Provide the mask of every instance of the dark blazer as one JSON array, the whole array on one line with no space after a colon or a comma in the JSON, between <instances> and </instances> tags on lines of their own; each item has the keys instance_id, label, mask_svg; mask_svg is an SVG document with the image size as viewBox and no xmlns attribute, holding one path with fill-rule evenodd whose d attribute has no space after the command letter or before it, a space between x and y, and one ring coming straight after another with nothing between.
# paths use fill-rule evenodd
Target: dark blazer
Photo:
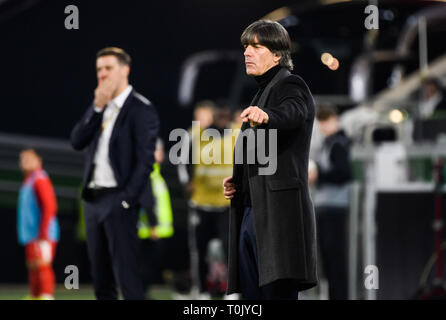
<instances>
[{"instance_id":1,"label":"dark blazer","mask_svg":"<svg viewBox=\"0 0 446 320\"><path fill-rule=\"evenodd\" d=\"M271 175L258 175L259 164L249 165L248 172L251 201L254 215L254 226L256 234L259 275L259 287L279 279L295 279L300 291L317 285L316 260L316 230L314 210L308 187L308 173L309 149L315 113L313 98L305 82L299 77L282 68L271 81L261 95L257 105L269 115L269 122L258 127L268 129L277 129L277 171ZM229 239L228 280L228 294L241 291L239 280L238 255L239 236L244 208L240 183L243 176L243 165L234 164L233 180L237 190L231 203ZM244 123L242 130L257 130ZM236 143L241 143L241 133Z\"/></svg>"},{"instance_id":2,"label":"dark blazer","mask_svg":"<svg viewBox=\"0 0 446 320\"><path fill-rule=\"evenodd\" d=\"M149 101L134 90L132 90L122 106L117 118L110 138L109 151L110 162L120 191L119 202L124 200L132 206L141 202L148 189L145 187L150 180L149 176L153 168L155 144L159 129L159 119L156 109ZM101 131L103 112L95 112L91 104L83 117L75 126L71 134L71 142L74 149L79 150L86 149L86 162L83 180L83 187L82 196L86 200L86 188L91 178L94 164L94 157Z\"/></svg>"}]
</instances>

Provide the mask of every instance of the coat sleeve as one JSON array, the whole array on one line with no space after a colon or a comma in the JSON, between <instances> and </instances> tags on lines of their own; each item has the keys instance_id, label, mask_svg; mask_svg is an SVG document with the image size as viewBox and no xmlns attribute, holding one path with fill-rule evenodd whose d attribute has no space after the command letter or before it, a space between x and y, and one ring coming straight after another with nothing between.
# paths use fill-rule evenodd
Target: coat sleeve
<instances>
[{"instance_id":1,"label":"coat sleeve","mask_svg":"<svg viewBox=\"0 0 446 320\"><path fill-rule=\"evenodd\" d=\"M137 161L136 165L130 178L124 189L124 198L131 204L135 204L137 201L142 189L146 184L153 168L156 139L159 132L159 120L158 115L153 105L142 105L137 112L134 113L133 118L135 146L135 150Z\"/></svg>"},{"instance_id":2,"label":"coat sleeve","mask_svg":"<svg viewBox=\"0 0 446 320\"><path fill-rule=\"evenodd\" d=\"M276 90L273 94L271 101L275 104L270 106L272 107L264 110L268 115L269 121L265 128L274 129L294 129L302 125L308 117L307 96L307 91L303 84L299 80L298 78L292 76L287 78L281 83L277 84Z\"/></svg>"},{"instance_id":3,"label":"coat sleeve","mask_svg":"<svg viewBox=\"0 0 446 320\"><path fill-rule=\"evenodd\" d=\"M87 110L81 120L76 124L71 133L70 141L72 145L75 150L82 150L89 145L97 131L100 130L101 123L103 111L99 112L95 111L92 104Z\"/></svg>"}]
</instances>

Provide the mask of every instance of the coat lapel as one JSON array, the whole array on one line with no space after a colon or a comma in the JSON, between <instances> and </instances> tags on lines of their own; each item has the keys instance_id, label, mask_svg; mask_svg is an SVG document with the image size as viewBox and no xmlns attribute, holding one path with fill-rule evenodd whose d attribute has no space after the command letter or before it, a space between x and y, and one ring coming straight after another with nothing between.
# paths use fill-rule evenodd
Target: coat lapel
<instances>
[{"instance_id":1,"label":"coat lapel","mask_svg":"<svg viewBox=\"0 0 446 320\"><path fill-rule=\"evenodd\" d=\"M262 109L264 109L265 104L270 94L272 87L282 79L290 75L290 71L284 68L282 68L273 78L263 91L257 103L257 106ZM235 162L235 153L234 151L233 162L233 178L236 183L240 180L237 179L242 179L241 175L242 175L241 171L244 165L237 165ZM244 123L243 123L241 127L240 132L244 132L246 129L250 128L249 121ZM255 144L253 145L247 145L247 152L255 152ZM234 150L240 150L236 148L238 144L241 143L241 134L238 135L236 142L236 146ZM259 94L259 90L252 100L250 106L254 104ZM252 129L255 134L256 132L256 127L253 127ZM251 177L251 171L249 175Z\"/></svg>"},{"instance_id":2,"label":"coat lapel","mask_svg":"<svg viewBox=\"0 0 446 320\"><path fill-rule=\"evenodd\" d=\"M272 87L281 80L291 74L287 69L283 68L273 77L273 78L268 84L264 90L258 101L257 106L261 109L265 108L265 105L268 98L270 94L271 90Z\"/></svg>"},{"instance_id":3,"label":"coat lapel","mask_svg":"<svg viewBox=\"0 0 446 320\"><path fill-rule=\"evenodd\" d=\"M244 122L241 127L241 132L242 132L248 128L250 127L249 122L248 120L248 122ZM249 106L252 106L256 100L259 94L259 91L261 90L258 90L251 102Z\"/></svg>"},{"instance_id":4,"label":"coat lapel","mask_svg":"<svg viewBox=\"0 0 446 320\"><path fill-rule=\"evenodd\" d=\"M260 109L264 109L265 107L266 102L270 94L271 90L272 87L282 79L290 75L291 74L287 69L283 68L273 77L273 78L268 84L260 96L258 100L257 105ZM242 124L241 131L242 132L249 128L250 128L249 121ZM259 94L259 90L252 100L250 104L251 105L253 105L257 98ZM249 151L253 152L253 147L255 150L255 145L249 145L248 148L248 153ZM257 127L252 127L252 131L256 132ZM236 145L238 141L238 139L237 138Z\"/></svg>"},{"instance_id":5,"label":"coat lapel","mask_svg":"<svg viewBox=\"0 0 446 320\"><path fill-rule=\"evenodd\" d=\"M111 143L117 138L119 131L119 129L125 117L128 112L130 105L130 103L133 98L134 93L134 89L132 89L124 103L119 113L113 128L112 133L110 139L110 143Z\"/></svg>"},{"instance_id":6,"label":"coat lapel","mask_svg":"<svg viewBox=\"0 0 446 320\"><path fill-rule=\"evenodd\" d=\"M260 96L258 100L257 105L260 109L264 109L265 107L266 102L270 94L271 90L272 87L282 79L290 75L291 73L287 69L283 68L273 77L273 78L268 84ZM242 124L241 130L242 132L246 129L250 127L248 122ZM250 104L250 106L252 106L256 100L259 94L259 90L252 100ZM254 129L256 129L255 126Z\"/></svg>"}]
</instances>

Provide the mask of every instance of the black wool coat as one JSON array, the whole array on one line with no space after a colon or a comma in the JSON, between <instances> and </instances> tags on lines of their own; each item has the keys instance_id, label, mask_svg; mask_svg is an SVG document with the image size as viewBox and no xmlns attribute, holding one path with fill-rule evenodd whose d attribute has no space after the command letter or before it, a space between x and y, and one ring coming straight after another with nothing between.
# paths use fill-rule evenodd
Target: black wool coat
<instances>
[{"instance_id":1,"label":"black wool coat","mask_svg":"<svg viewBox=\"0 0 446 320\"><path fill-rule=\"evenodd\" d=\"M269 123L252 128L245 122L236 143L236 151L241 141L241 137L245 130L251 130L255 133L260 128L268 130L277 128L277 171L270 175L259 175L258 168L266 166L257 163L248 165L248 175L250 194L254 217L254 224L258 257L259 287L280 279L293 279L300 291L316 286L318 281L316 269L317 258L316 229L314 210L308 187L308 167L310 143L315 113L314 101L310 91L303 79L282 67L266 87L256 104L269 115ZM238 247L244 208L241 186L243 177L243 165L235 162L233 169L233 180L237 190L231 202L229 234L228 275L228 294L241 292L240 283Z\"/></svg>"}]
</instances>

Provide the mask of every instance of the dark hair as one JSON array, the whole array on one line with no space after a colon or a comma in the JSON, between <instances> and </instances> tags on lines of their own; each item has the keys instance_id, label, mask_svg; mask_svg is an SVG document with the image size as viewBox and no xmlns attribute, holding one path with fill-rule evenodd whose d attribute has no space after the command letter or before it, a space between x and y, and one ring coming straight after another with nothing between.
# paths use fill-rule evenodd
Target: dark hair
<instances>
[{"instance_id":1,"label":"dark hair","mask_svg":"<svg viewBox=\"0 0 446 320\"><path fill-rule=\"evenodd\" d=\"M42 161L42 159L41 152L34 147L32 146L23 146L25 147L21 149L20 154L25 153L23 152L28 152L33 154Z\"/></svg>"},{"instance_id":2,"label":"dark hair","mask_svg":"<svg viewBox=\"0 0 446 320\"><path fill-rule=\"evenodd\" d=\"M108 56L112 55L116 57L121 65L125 65L130 66L131 64L131 58L123 49L116 47L108 47L101 49L96 55L97 60L99 57Z\"/></svg>"},{"instance_id":3,"label":"dark hair","mask_svg":"<svg viewBox=\"0 0 446 320\"><path fill-rule=\"evenodd\" d=\"M277 22L269 20L258 20L248 26L243 32L241 36L241 42L243 46L252 45L256 43L255 39L257 36L257 43L258 43L268 48L271 52L280 56L279 65L293 71L293 63L291 57L291 41L288 33L284 27Z\"/></svg>"},{"instance_id":4,"label":"dark hair","mask_svg":"<svg viewBox=\"0 0 446 320\"><path fill-rule=\"evenodd\" d=\"M194 111L198 109L209 109L213 112L217 107L216 103L211 100L202 100L197 103L194 108Z\"/></svg>"},{"instance_id":5,"label":"dark hair","mask_svg":"<svg viewBox=\"0 0 446 320\"><path fill-rule=\"evenodd\" d=\"M316 119L319 121L324 121L330 118L331 117L337 117L338 113L337 109L334 105L328 104L322 104L318 106L316 112Z\"/></svg>"}]
</instances>

